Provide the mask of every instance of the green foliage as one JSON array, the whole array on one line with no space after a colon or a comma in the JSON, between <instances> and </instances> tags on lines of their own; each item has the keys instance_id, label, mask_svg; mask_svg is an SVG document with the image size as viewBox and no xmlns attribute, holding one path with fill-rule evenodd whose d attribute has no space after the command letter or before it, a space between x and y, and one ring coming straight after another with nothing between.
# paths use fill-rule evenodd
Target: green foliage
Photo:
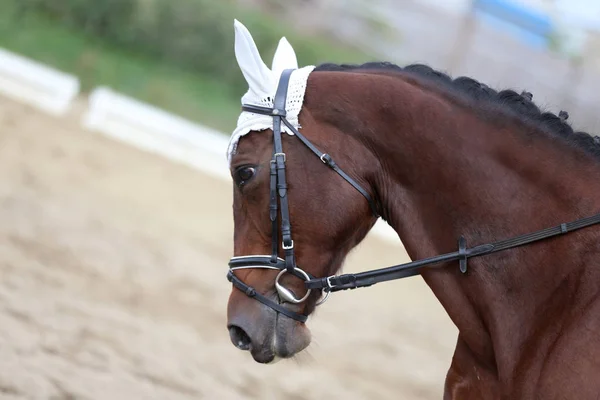
<instances>
[{"instance_id":1,"label":"green foliage","mask_svg":"<svg viewBox=\"0 0 600 400\"><path fill-rule=\"evenodd\" d=\"M272 55L281 36L286 35L296 50L301 64L305 65L326 62L355 62L365 60L365 55L358 51L341 46L326 39L306 37L290 32L289 26L285 26L279 21L252 10L243 9L232 0L20 0L15 0L23 13L34 11L43 13L56 21L137 53L141 53L188 68L194 71L210 75L224 82L238 92L245 89L245 83L235 61L233 50L233 21L236 17L249 27L262 54Z\"/></svg>"},{"instance_id":2,"label":"green foliage","mask_svg":"<svg viewBox=\"0 0 600 400\"><path fill-rule=\"evenodd\" d=\"M233 19L238 17L251 31L268 65L279 40L284 34L295 48L301 65L317 64L323 62L360 62L368 59L365 54L320 38L299 35L274 19L251 10L242 10L231 0L0 0L0 46L40 61L77 76L81 79L83 90L90 90L99 85L106 85L124 93L190 119L195 120L225 131L232 131L239 113L240 97L248 89L233 55Z\"/></svg>"}]
</instances>

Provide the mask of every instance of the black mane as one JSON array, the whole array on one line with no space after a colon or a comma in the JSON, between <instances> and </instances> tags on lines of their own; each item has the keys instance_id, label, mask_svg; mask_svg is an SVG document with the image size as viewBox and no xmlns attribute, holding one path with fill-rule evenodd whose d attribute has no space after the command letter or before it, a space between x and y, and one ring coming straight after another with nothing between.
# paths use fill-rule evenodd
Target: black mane
<instances>
[{"instance_id":1,"label":"black mane","mask_svg":"<svg viewBox=\"0 0 600 400\"><path fill-rule=\"evenodd\" d=\"M560 111L558 115L540 109L533 101L533 95L525 91L520 94L511 89L497 91L474 79L464 76L453 79L448 75L423 64L413 64L403 67L387 62L371 62L360 65L336 64L323 64L316 67L314 71L342 71L365 70L404 72L440 85L446 89L463 95L479 102L486 102L515 115L525 122L532 123L541 130L557 136L576 146L585 150L600 159L600 136L593 136L585 132L574 131L570 124L566 122L569 116L566 111Z\"/></svg>"}]
</instances>

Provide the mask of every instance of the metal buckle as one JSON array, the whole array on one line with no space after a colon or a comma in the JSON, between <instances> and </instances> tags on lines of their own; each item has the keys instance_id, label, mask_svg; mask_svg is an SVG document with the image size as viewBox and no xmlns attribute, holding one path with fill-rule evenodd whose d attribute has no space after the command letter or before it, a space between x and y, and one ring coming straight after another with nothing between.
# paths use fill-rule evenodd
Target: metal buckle
<instances>
[{"instance_id":1,"label":"metal buckle","mask_svg":"<svg viewBox=\"0 0 600 400\"><path fill-rule=\"evenodd\" d=\"M336 277L334 276L336 275L333 275L328 277L327 276L326 280L328 287L330 290L328 291L329 293L332 288L333 290L334 286L331 282L331 279Z\"/></svg>"},{"instance_id":2,"label":"metal buckle","mask_svg":"<svg viewBox=\"0 0 600 400\"><path fill-rule=\"evenodd\" d=\"M327 164L327 161L324 160L324 157L329 155L326 153L324 153L319 157L321 161L325 164Z\"/></svg>"},{"instance_id":3,"label":"metal buckle","mask_svg":"<svg viewBox=\"0 0 600 400\"><path fill-rule=\"evenodd\" d=\"M276 160L278 156L282 156L283 158L283 162L286 162L286 154L284 153L274 153L273 158L274 156L274 160L272 161L276 161Z\"/></svg>"},{"instance_id":4,"label":"metal buckle","mask_svg":"<svg viewBox=\"0 0 600 400\"><path fill-rule=\"evenodd\" d=\"M286 247L285 242L282 241L282 249L287 250L293 249L294 247L294 242L292 239L291 242L289 246L287 246Z\"/></svg>"},{"instance_id":5,"label":"metal buckle","mask_svg":"<svg viewBox=\"0 0 600 400\"><path fill-rule=\"evenodd\" d=\"M275 286L277 291L280 298L287 302L295 304L299 304L305 301L308 297L312 291L312 289L308 289L307 293L300 299L296 298L294 294L288 289L283 286L279 283L280 278L288 271L284 268L277 276L275 282ZM310 278L306 272L299 268L295 267L294 270L300 273L304 278L307 282Z\"/></svg>"}]
</instances>

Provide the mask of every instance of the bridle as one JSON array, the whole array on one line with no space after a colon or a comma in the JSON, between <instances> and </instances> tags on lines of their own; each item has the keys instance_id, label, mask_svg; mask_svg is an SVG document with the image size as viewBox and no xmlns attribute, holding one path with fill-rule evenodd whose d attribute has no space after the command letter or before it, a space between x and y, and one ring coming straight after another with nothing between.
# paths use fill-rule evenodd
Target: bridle
<instances>
[{"instance_id":1,"label":"bridle","mask_svg":"<svg viewBox=\"0 0 600 400\"><path fill-rule=\"evenodd\" d=\"M280 280L285 273L291 274L305 281L309 281L315 278L298 267L296 263L292 236L287 193L286 172L286 156L282 148L282 140L281 123L285 124L322 162L334 170L361 193L367 200L373 213L377 216L377 210L374 202L368 192L342 170L338 166L329 155L320 151L307 139L287 120L285 107L286 103L289 81L294 70L288 69L282 73L273 102L273 108L244 104L241 110L254 113L273 116L273 138L274 146L272 158L270 162L270 196L269 215L272 225L272 252L271 256L259 255L234 257L230 259L227 277L232 284L249 296L285 315L300 322L306 322L307 316L293 311L275 302L261 294L235 276L234 271L244 269L258 268L280 270L275 280L275 287L281 300L295 304L299 304L307 300L313 289L308 289L305 295L301 298L297 298L293 292L281 285ZM285 259L278 257L279 251L279 241L278 210L280 211L282 247ZM325 291L327 295L316 304L321 305L329 296L329 292Z\"/></svg>"},{"instance_id":2,"label":"bridle","mask_svg":"<svg viewBox=\"0 0 600 400\"><path fill-rule=\"evenodd\" d=\"M270 195L269 216L272 223L272 255L256 255L232 257L229 262L228 280L242 292L282 314L303 323L307 320L307 316L293 311L261 294L235 276L234 271L245 269L260 268L280 271L275 280L275 285L280 301L299 304L307 300L313 289L325 292L325 297L317 301L317 305L323 304L331 292L370 286L377 283L409 277L419 274L421 268L449 261L459 261L460 270L464 275L467 271L467 259L513 248L546 239L600 223L600 214L595 215L535 232L495 242L467 248L466 240L462 235L458 241L458 251L384 268L354 274L334 275L322 278L315 278L297 266L295 258L288 204L285 168L286 156L282 148L281 123L285 124L305 146L309 148L324 164L335 171L365 197L374 215L379 216L376 205L369 193L339 167L329 155L320 151L286 119L286 103L288 87L291 75L294 70L289 69L282 72L273 102L273 108L244 104L241 110L254 113L271 116L273 120L273 136L274 148L270 166ZM304 280L307 293L301 298L297 298L293 292L281 285L280 280L286 272ZM285 259L279 257L279 238L278 211L280 211L282 247Z\"/></svg>"}]
</instances>

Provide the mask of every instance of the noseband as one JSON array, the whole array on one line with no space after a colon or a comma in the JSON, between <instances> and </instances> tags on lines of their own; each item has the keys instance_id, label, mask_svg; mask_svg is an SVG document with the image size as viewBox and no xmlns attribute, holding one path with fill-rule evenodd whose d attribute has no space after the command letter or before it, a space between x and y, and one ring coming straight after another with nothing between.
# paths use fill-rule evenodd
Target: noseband
<instances>
[{"instance_id":1,"label":"noseband","mask_svg":"<svg viewBox=\"0 0 600 400\"><path fill-rule=\"evenodd\" d=\"M274 150L270 164L270 199L269 214L272 225L272 252L271 256L263 255L239 256L230 259L227 278L237 288L246 294L278 312L302 323L307 320L307 316L291 310L261 294L234 275L235 270L258 268L280 271L275 278L275 288L281 301L296 304L305 302L313 290L322 290L326 296L315 304L320 305L326 300L331 292L370 286L376 283L418 275L423 267L450 261L459 261L460 272L467 273L467 259L521 246L567 233L600 223L600 214L595 215L535 232L469 248L464 237L458 239L458 251L384 268L353 274L315 278L296 265L289 213L285 168L286 156L282 148L281 122L285 124L305 146L309 148L324 164L335 171L365 197L374 215L379 216L375 203L367 191L341 169L337 165L329 155L320 151L287 120L285 107L289 81L293 70L285 70L281 76L273 103L273 108L244 104L241 110L273 117ZM307 292L302 298L296 297L292 291L284 287L280 282L281 277L287 273L292 274L304 281ZM280 212L283 259L279 257L279 240L278 209Z\"/></svg>"}]
</instances>

